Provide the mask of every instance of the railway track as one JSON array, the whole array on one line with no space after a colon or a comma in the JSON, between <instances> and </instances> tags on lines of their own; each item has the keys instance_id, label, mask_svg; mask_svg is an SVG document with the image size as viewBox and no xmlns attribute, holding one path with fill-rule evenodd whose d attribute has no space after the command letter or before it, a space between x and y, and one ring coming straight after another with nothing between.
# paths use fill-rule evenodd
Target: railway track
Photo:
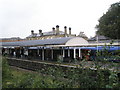
<instances>
[{"instance_id":1,"label":"railway track","mask_svg":"<svg viewBox=\"0 0 120 90\"><path fill-rule=\"evenodd\" d=\"M50 67L48 66L52 67L56 66L66 68L84 68L82 69L88 68L92 70L97 70L96 66L95 66L94 62L90 61L86 62L81 62L77 64L69 63L60 63L49 61L43 61L29 60L23 59L11 58L7 57L7 58L9 65L17 67L26 69L30 70L34 70L32 71L37 70L41 70L43 68ZM117 65L117 67L113 66L112 68L110 62L109 64L101 65L100 69L108 69L115 72L120 73L120 67L119 63L115 65Z\"/></svg>"}]
</instances>

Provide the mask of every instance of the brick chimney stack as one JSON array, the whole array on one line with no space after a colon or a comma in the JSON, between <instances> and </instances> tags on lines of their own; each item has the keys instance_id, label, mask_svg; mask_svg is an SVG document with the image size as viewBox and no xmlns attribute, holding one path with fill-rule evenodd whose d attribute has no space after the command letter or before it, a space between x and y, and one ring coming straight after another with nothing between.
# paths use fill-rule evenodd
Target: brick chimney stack
<instances>
[{"instance_id":1,"label":"brick chimney stack","mask_svg":"<svg viewBox=\"0 0 120 90\"><path fill-rule=\"evenodd\" d=\"M67 34L67 28L68 27L64 26L64 32L66 36Z\"/></svg>"},{"instance_id":2,"label":"brick chimney stack","mask_svg":"<svg viewBox=\"0 0 120 90\"><path fill-rule=\"evenodd\" d=\"M42 35L42 30L40 28L39 33L39 35Z\"/></svg>"},{"instance_id":3,"label":"brick chimney stack","mask_svg":"<svg viewBox=\"0 0 120 90\"><path fill-rule=\"evenodd\" d=\"M31 35L34 35L34 30L31 30Z\"/></svg>"},{"instance_id":4,"label":"brick chimney stack","mask_svg":"<svg viewBox=\"0 0 120 90\"><path fill-rule=\"evenodd\" d=\"M55 34L55 28L53 26L52 31L53 29L53 34Z\"/></svg>"},{"instance_id":5,"label":"brick chimney stack","mask_svg":"<svg viewBox=\"0 0 120 90\"><path fill-rule=\"evenodd\" d=\"M56 34L59 34L59 25L56 25Z\"/></svg>"},{"instance_id":6,"label":"brick chimney stack","mask_svg":"<svg viewBox=\"0 0 120 90\"><path fill-rule=\"evenodd\" d=\"M69 27L69 35L71 35L71 27Z\"/></svg>"}]
</instances>

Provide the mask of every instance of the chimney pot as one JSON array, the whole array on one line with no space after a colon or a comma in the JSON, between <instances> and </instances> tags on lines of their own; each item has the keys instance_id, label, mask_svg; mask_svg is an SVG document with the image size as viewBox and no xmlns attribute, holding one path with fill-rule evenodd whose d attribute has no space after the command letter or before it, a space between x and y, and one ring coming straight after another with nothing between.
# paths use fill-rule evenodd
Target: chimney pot
<instances>
[{"instance_id":1,"label":"chimney pot","mask_svg":"<svg viewBox=\"0 0 120 90\"><path fill-rule=\"evenodd\" d=\"M65 30L67 27L68 26L64 26Z\"/></svg>"},{"instance_id":2,"label":"chimney pot","mask_svg":"<svg viewBox=\"0 0 120 90\"><path fill-rule=\"evenodd\" d=\"M34 30L31 30L31 35L34 35Z\"/></svg>"},{"instance_id":3,"label":"chimney pot","mask_svg":"<svg viewBox=\"0 0 120 90\"><path fill-rule=\"evenodd\" d=\"M69 30L71 30L71 27L69 27Z\"/></svg>"},{"instance_id":4,"label":"chimney pot","mask_svg":"<svg viewBox=\"0 0 120 90\"><path fill-rule=\"evenodd\" d=\"M59 25L56 25L56 28L59 28Z\"/></svg>"},{"instance_id":5,"label":"chimney pot","mask_svg":"<svg viewBox=\"0 0 120 90\"><path fill-rule=\"evenodd\" d=\"M55 30L54 26L52 29Z\"/></svg>"},{"instance_id":6,"label":"chimney pot","mask_svg":"<svg viewBox=\"0 0 120 90\"><path fill-rule=\"evenodd\" d=\"M41 36L42 34L42 30L40 28L39 33Z\"/></svg>"}]
</instances>

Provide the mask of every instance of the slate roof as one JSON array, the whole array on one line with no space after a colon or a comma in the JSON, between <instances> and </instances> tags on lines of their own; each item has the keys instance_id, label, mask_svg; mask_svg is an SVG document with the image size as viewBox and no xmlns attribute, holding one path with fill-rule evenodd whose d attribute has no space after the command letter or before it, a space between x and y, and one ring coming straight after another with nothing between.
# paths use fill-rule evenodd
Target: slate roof
<instances>
[{"instance_id":1,"label":"slate roof","mask_svg":"<svg viewBox=\"0 0 120 90\"><path fill-rule=\"evenodd\" d=\"M24 41L10 42L2 42L1 45L4 46L31 46L44 45L57 45L64 44L69 40L73 38L74 37L63 37L59 38L48 39L40 40L30 40Z\"/></svg>"},{"instance_id":2,"label":"slate roof","mask_svg":"<svg viewBox=\"0 0 120 90\"><path fill-rule=\"evenodd\" d=\"M96 36L89 39L89 41L96 41L98 37L98 41L99 40L109 40L111 39L102 35L98 35L98 36L96 34Z\"/></svg>"},{"instance_id":3,"label":"slate roof","mask_svg":"<svg viewBox=\"0 0 120 90\"><path fill-rule=\"evenodd\" d=\"M0 40L23 40L19 37L13 37L11 38L0 38Z\"/></svg>"}]
</instances>

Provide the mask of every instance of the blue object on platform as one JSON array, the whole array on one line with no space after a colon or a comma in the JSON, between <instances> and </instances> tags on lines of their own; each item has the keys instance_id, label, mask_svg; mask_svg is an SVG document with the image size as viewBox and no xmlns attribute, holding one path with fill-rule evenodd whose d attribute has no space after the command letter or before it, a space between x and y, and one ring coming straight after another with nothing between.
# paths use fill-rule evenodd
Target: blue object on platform
<instances>
[{"instance_id":1,"label":"blue object on platform","mask_svg":"<svg viewBox=\"0 0 120 90\"><path fill-rule=\"evenodd\" d=\"M120 47L118 46L105 46L107 47L101 46L97 46L99 47L81 47L81 49L85 49L94 50L107 50L111 51L116 50L120 50Z\"/></svg>"}]
</instances>

